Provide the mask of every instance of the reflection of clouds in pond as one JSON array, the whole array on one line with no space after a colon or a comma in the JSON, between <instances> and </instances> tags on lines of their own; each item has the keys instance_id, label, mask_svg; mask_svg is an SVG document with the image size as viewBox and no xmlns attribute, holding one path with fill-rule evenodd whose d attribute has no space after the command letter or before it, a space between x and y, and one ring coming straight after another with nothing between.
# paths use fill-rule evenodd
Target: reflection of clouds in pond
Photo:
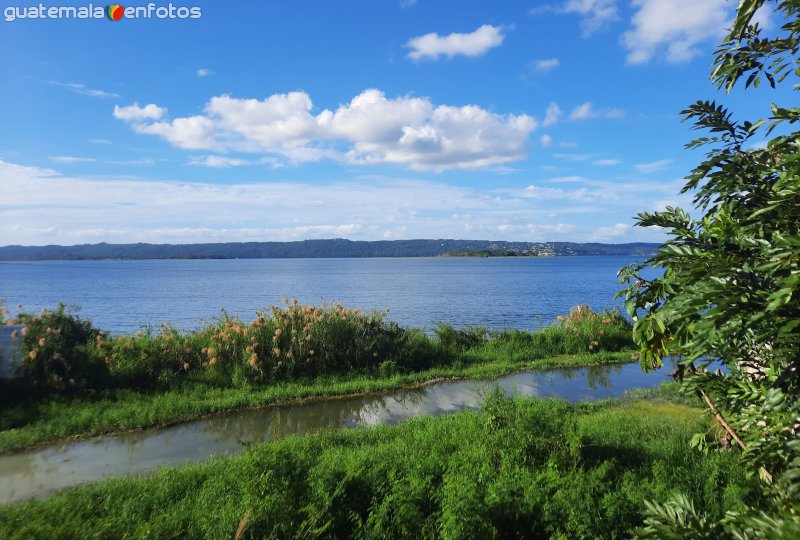
<instances>
[{"instance_id":1,"label":"reflection of clouds in pond","mask_svg":"<svg viewBox=\"0 0 800 540\"><path fill-rule=\"evenodd\" d=\"M497 381L508 393L515 388L515 395L530 397L557 397L571 401L612 397L623 394L625 390L637 386L658 384L658 381L648 380L637 364L622 364L620 365L604 365L581 368L558 369L521 373L502 378Z\"/></svg>"},{"instance_id":2,"label":"reflection of clouds in pond","mask_svg":"<svg viewBox=\"0 0 800 540\"><path fill-rule=\"evenodd\" d=\"M464 382L454 382L424 388L411 393L405 393L398 396L390 396L372 404L367 404L359 411L356 425L374 425L384 423L395 423L408 418L424 415L438 415L455 411L474 406L478 403L478 398L474 383Z\"/></svg>"}]
</instances>

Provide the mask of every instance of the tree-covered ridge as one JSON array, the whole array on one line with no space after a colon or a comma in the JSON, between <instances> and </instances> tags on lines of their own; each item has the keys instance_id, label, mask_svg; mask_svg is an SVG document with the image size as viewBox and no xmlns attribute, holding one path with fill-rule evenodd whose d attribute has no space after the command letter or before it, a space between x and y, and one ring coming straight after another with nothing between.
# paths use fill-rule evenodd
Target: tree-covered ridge
<instances>
[{"instance_id":1,"label":"tree-covered ridge","mask_svg":"<svg viewBox=\"0 0 800 540\"><path fill-rule=\"evenodd\" d=\"M185 244L110 244L106 243L65 246L54 245L42 246L0 246L0 260L80 260L103 259L235 259L278 258L352 258L381 257L435 257L457 252L461 253L484 252L491 253L520 252L551 256L594 255L651 255L660 244L650 243L606 244L600 243L540 242L518 242L475 240L429 239L378 241L353 241L345 239L323 239L286 242L252 242Z\"/></svg>"}]
</instances>

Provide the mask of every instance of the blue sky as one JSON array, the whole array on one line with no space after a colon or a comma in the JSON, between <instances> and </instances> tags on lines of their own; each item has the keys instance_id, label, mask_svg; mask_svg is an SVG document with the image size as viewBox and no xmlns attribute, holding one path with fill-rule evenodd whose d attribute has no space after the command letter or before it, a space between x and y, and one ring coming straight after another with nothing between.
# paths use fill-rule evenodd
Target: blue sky
<instances>
[{"instance_id":1,"label":"blue sky","mask_svg":"<svg viewBox=\"0 0 800 540\"><path fill-rule=\"evenodd\" d=\"M788 101L789 89L719 92L708 81L711 55L732 15L736 3L719 0L560 0L537 2L331 1L223 2L174 2L202 8L200 19L7 20L32 3L4 3L0 37L5 63L0 81L0 245L147 242L266 241L340 237L353 239L452 238L546 241L659 241L660 233L631 227L635 213L691 201L678 193L683 178L702 156L682 148L695 134L680 119L679 111L698 99L717 99L746 119L766 117L771 101ZM776 26L767 14L758 14L762 24Z\"/></svg>"}]
</instances>

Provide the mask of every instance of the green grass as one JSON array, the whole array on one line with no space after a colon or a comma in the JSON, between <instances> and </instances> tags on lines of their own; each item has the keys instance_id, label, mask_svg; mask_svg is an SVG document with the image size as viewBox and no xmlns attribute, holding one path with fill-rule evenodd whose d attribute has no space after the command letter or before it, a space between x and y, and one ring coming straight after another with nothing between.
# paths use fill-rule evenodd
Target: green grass
<instances>
[{"instance_id":1,"label":"green grass","mask_svg":"<svg viewBox=\"0 0 800 540\"><path fill-rule=\"evenodd\" d=\"M163 469L154 476L123 478L61 492L47 499L0 507L0 537L12 539L60 538L237 538L270 538L317 537L386 538L628 538L643 521L644 500L664 501L675 492L685 493L701 511L717 518L748 503L759 503L757 480L747 478L735 452L702 454L689 448L691 433L704 428L701 410L670 402L634 400L575 405L556 400L506 399L495 393L488 396L481 412L464 412L437 418L421 417L397 425L335 431L252 446L245 454L186 467Z\"/></svg>"},{"instance_id":2,"label":"green grass","mask_svg":"<svg viewBox=\"0 0 800 540\"><path fill-rule=\"evenodd\" d=\"M386 391L415 385L442 378L489 378L521 370L584 366L628 361L631 353L605 353L557 356L538 360L509 360L500 349L491 355L491 350L484 349L487 360L476 363L466 363L461 367L443 367L413 373L384 376L377 374L354 374L323 376L307 380L278 382L260 387L231 388L217 387L196 383L158 392L142 392L126 389L103 391L91 396L57 395L4 407L0 411L0 452L14 451L47 442L172 424L205 415L298 400Z\"/></svg>"}]
</instances>

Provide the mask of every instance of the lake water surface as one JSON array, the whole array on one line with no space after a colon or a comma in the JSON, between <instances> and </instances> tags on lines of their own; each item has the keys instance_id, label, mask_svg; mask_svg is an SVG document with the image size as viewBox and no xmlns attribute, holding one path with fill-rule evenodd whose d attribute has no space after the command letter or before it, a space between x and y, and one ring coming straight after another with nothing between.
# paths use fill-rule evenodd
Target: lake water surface
<instances>
[{"instance_id":1,"label":"lake water surface","mask_svg":"<svg viewBox=\"0 0 800 540\"><path fill-rule=\"evenodd\" d=\"M257 310L293 297L306 304L336 301L364 309L390 309L390 318L405 326L434 327L438 320L459 326L480 325L496 328L532 329L549 323L575 305L584 303L597 310L622 304L612 298L619 288L615 274L619 268L633 261L633 257L607 256L543 258L406 258L90 261L0 262L0 299L4 299L13 312L20 303L26 311L54 307L60 302L81 307L79 314L101 328L119 332L135 331L142 325L170 321L182 329L193 329L202 321L219 315L221 308L251 321Z\"/></svg>"}]
</instances>

